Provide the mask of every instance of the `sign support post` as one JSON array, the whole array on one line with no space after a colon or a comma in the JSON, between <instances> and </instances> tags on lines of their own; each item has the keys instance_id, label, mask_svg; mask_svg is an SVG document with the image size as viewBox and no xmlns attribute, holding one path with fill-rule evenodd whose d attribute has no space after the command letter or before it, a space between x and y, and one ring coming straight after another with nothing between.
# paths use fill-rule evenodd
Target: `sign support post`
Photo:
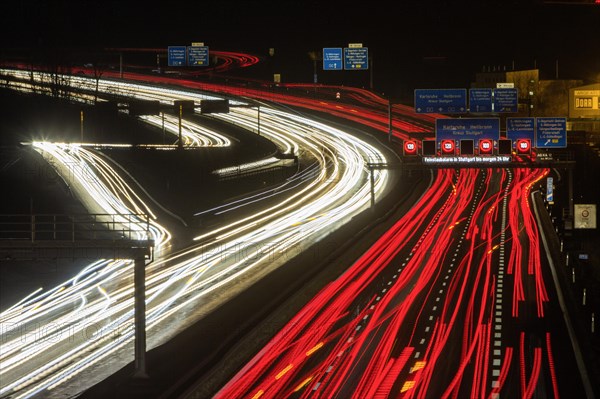
<instances>
[{"instance_id":1,"label":"sign support post","mask_svg":"<svg viewBox=\"0 0 600 399\"><path fill-rule=\"evenodd\" d=\"M180 103L179 108L178 135L178 146L181 150L183 148L182 133L182 107L183 107Z\"/></svg>"},{"instance_id":2,"label":"sign support post","mask_svg":"<svg viewBox=\"0 0 600 399\"><path fill-rule=\"evenodd\" d=\"M393 131L393 125L392 108L392 104L391 100L392 99L388 100L388 111L389 123L388 142L391 142Z\"/></svg>"}]
</instances>

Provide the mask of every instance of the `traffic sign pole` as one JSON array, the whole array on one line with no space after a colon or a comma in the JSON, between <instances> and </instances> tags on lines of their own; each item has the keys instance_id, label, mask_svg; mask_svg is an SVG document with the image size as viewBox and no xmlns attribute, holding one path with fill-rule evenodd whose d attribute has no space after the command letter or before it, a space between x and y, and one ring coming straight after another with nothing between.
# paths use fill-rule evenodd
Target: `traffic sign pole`
<instances>
[{"instance_id":1,"label":"traffic sign pole","mask_svg":"<svg viewBox=\"0 0 600 399\"><path fill-rule=\"evenodd\" d=\"M391 100L392 99L388 100L388 111L389 123L389 127L388 142L391 142L391 140L393 132L393 125L392 108L392 104Z\"/></svg>"},{"instance_id":2,"label":"traffic sign pole","mask_svg":"<svg viewBox=\"0 0 600 399\"><path fill-rule=\"evenodd\" d=\"M179 107L179 112L178 135L179 139L178 146L180 149L183 148L182 133L182 104L180 104Z\"/></svg>"}]
</instances>

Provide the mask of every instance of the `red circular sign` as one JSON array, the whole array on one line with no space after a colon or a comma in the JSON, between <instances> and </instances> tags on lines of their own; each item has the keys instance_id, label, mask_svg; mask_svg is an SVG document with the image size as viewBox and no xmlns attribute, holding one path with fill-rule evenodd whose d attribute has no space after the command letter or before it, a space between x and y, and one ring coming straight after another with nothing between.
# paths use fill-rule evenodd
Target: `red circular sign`
<instances>
[{"instance_id":1,"label":"red circular sign","mask_svg":"<svg viewBox=\"0 0 600 399\"><path fill-rule=\"evenodd\" d=\"M518 139L516 143L517 152L522 153L529 153L530 151L531 146L530 144L530 140L524 139Z\"/></svg>"},{"instance_id":2,"label":"red circular sign","mask_svg":"<svg viewBox=\"0 0 600 399\"><path fill-rule=\"evenodd\" d=\"M492 140L484 139L483 139L479 141L479 150L480 154L489 154L493 152L493 144Z\"/></svg>"},{"instance_id":3,"label":"red circular sign","mask_svg":"<svg viewBox=\"0 0 600 399\"><path fill-rule=\"evenodd\" d=\"M455 148L456 146L454 140L443 140L441 143L441 145L442 153L447 154L454 154L455 152Z\"/></svg>"},{"instance_id":4,"label":"red circular sign","mask_svg":"<svg viewBox=\"0 0 600 399\"><path fill-rule=\"evenodd\" d=\"M413 155L417 153L417 145L415 141L405 141L404 144L404 153L408 155Z\"/></svg>"}]
</instances>

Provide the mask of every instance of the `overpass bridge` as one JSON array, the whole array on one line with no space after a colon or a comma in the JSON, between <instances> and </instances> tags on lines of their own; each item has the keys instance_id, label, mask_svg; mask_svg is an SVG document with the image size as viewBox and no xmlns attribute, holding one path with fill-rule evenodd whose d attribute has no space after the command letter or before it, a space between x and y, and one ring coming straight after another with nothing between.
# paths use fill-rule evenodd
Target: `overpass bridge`
<instances>
[{"instance_id":1,"label":"overpass bridge","mask_svg":"<svg viewBox=\"0 0 600 399\"><path fill-rule=\"evenodd\" d=\"M139 379L147 378L146 369L145 266L153 260L154 240L150 239L150 220L148 214L2 214L0 218L0 258L9 261L28 261L66 259L132 259L134 263L134 288L135 366L134 378Z\"/></svg>"}]
</instances>

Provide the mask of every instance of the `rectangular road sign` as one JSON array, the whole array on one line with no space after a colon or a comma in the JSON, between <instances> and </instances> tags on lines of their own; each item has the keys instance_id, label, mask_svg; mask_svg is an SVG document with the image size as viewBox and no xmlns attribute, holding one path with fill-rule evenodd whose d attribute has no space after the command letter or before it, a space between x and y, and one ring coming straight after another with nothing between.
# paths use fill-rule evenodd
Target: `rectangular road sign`
<instances>
[{"instance_id":1,"label":"rectangular road sign","mask_svg":"<svg viewBox=\"0 0 600 399\"><path fill-rule=\"evenodd\" d=\"M530 140L531 145L534 145L535 137L535 118L521 117L517 117L513 118L509 117L510 118L506 118L506 134L507 138L512 140L514 144L518 140L525 139Z\"/></svg>"},{"instance_id":2,"label":"rectangular road sign","mask_svg":"<svg viewBox=\"0 0 600 399\"><path fill-rule=\"evenodd\" d=\"M168 66L186 66L186 46L168 46Z\"/></svg>"},{"instance_id":3,"label":"rectangular road sign","mask_svg":"<svg viewBox=\"0 0 600 399\"><path fill-rule=\"evenodd\" d=\"M209 46L189 46L187 49L187 66L209 66Z\"/></svg>"},{"instance_id":4,"label":"rectangular road sign","mask_svg":"<svg viewBox=\"0 0 600 399\"><path fill-rule=\"evenodd\" d=\"M480 88L476 89L469 89L469 110L471 113L476 112L492 112L492 89L486 88Z\"/></svg>"},{"instance_id":5,"label":"rectangular road sign","mask_svg":"<svg viewBox=\"0 0 600 399\"><path fill-rule=\"evenodd\" d=\"M553 189L554 188L553 181L553 177L549 177L547 178L546 187L546 201L550 204L554 204L554 200Z\"/></svg>"},{"instance_id":6,"label":"rectangular road sign","mask_svg":"<svg viewBox=\"0 0 600 399\"><path fill-rule=\"evenodd\" d=\"M500 82L496 83L496 88L514 88L514 83L512 82Z\"/></svg>"},{"instance_id":7,"label":"rectangular road sign","mask_svg":"<svg viewBox=\"0 0 600 399\"><path fill-rule=\"evenodd\" d=\"M514 88L495 88L494 91L493 112L505 112L516 113L518 110L518 89Z\"/></svg>"},{"instance_id":8,"label":"rectangular road sign","mask_svg":"<svg viewBox=\"0 0 600 399\"><path fill-rule=\"evenodd\" d=\"M537 148L563 148L567 147L566 124L566 118L554 117L538 117L536 120L536 133L535 142Z\"/></svg>"},{"instance_id":9,"label":"rectangular road sign","mask_svg":"<svg viewBox=\"0 0 600 399\"><path fill-rule=\"evenodd\" d=\"M466 89L416 89L414 102L415 106L415 111L418 113L464 113L467 109L467 100Z\"/></svg>"},{"instance_id":10,"label":"rectangular road sign","mask_svg":"<svg viewBox=\"0 0 600 399\"><path fill-rule=\"evenodd\" d=\"M474 140L475 147L479 147L479 139L487 139L495 141L499 140L500 126L500 122L499 118L473 118L445 119L441 118L436 120L435 132L436 136L436 140L439 144L443 140L461 140L470 139Z\"/></svg>"},{"instance_id":11,"label":"rectangular road sign","mask_svg":"<svg viewBox=\"0 0 600 399\"><path fill-rule=\"evenodd\" d=\"M344 48L344 69L349 70L368 70L368 47L358 47L356 48Z\"/></svg>"},{"instance_id":12,"label":"rectangular road sign","mask_svg":"<svg viewBox=\"0 0 600 399\"><path fill-rule=\"evenodd\" d=\"M342 48L323 48L323 70L343 70L344 65L343 60L343 53Z\"/></svg>"},{"instance_id":13,"label":"rectangular road sign","mask_svg":"<svg viewBox=\"0 0 600 399\"><path fill-rule=\"evenodd\" d=\"M597 229L597 213L596 204L574 204L574 229Z\"/></svg>"}]
</instances>

